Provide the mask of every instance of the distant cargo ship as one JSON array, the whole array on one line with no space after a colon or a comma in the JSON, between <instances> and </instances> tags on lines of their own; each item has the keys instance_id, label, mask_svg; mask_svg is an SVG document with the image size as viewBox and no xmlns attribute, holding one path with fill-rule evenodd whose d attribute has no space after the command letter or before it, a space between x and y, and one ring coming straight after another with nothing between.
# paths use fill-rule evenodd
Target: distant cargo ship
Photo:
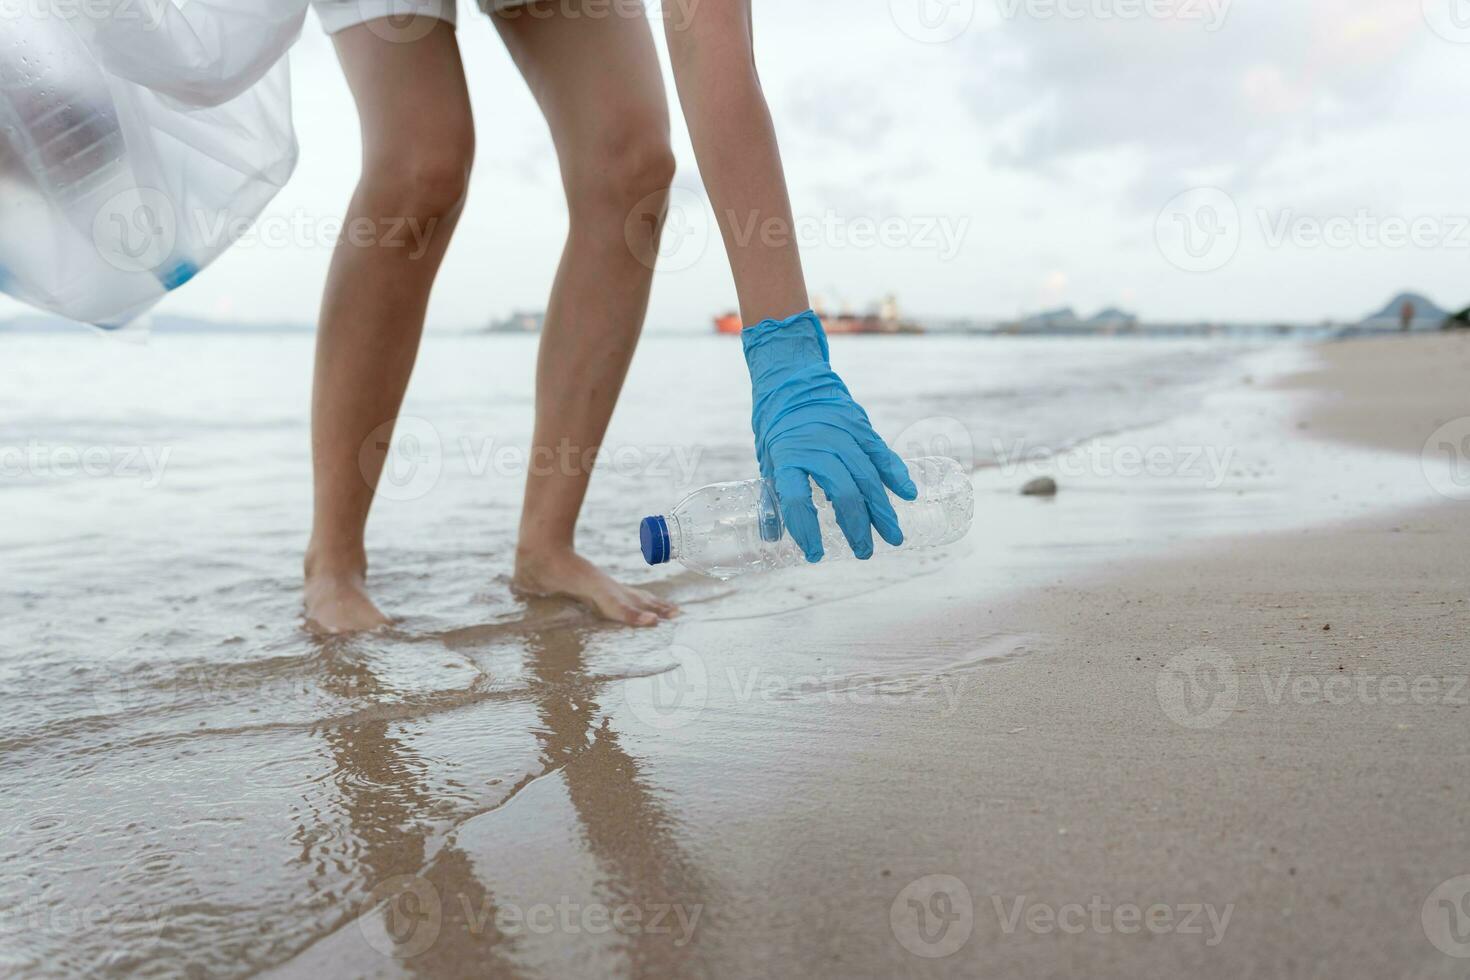
<instances>
[{"instance_id":1,"label":"distant cargo ship","mask_svg":"<svg viewBox=\"0 0 1470 980\"><path fill-rule=\"evenodd\" d=\"M903 319L899 313L896 301L890 296L882 302L877 311L864 314L841 313L834 315L827 314L818 302L814 307L822 321L826 332L830 335L843 334L918 334L924 331L919 324ZM714 322L717 333L736 335L744 328L739 313L731 312L715 318Z\"/></svg>"},{"instance_id":2,"label":"distant cargo ship","mask_svg":"<svg viewBox=\"0 0 1470 980\"><path fill-rule=\"evenodd\" d=\"M518 311L505 318L491 322L485 330L490 333L526 333L531 334L538 333L544 328L545 312L526 312Z\"/></svg>"}]
</instances>

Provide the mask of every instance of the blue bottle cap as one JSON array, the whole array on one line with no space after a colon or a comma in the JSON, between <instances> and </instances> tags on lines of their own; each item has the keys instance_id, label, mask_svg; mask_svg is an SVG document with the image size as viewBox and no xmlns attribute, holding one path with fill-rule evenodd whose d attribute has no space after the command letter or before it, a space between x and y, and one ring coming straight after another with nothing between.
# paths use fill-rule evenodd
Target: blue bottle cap
<instances>
[{"instance_id":1,"label":"blue bottle cap","mask_svg":"<svg viewBox=\"0 0 1470 980\"><path fill-rule=\"evenodd\" d=\"M657 565L669 562L671 554L669 529L665 517L656 515L643 518L640 529L640 540L642 551L648 565Z\"/></svg>"},{"instance_id":2,"label":"blue bottle cap","mask_svg":"<svg viewBox=\"0 0 1470 980\"><path fill-rule=\"evenodd\" d=\"M168 291L173 291L192 280L200 271L198 266L188 261L180 261L169 268L158 272L157 277L161 285Z\"/></svg>"}]
</instances>

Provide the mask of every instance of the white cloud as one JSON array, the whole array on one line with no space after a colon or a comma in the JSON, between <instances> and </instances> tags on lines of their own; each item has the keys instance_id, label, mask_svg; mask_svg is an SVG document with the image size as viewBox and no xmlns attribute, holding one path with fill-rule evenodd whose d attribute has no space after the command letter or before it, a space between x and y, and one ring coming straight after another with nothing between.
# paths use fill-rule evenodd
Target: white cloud
<instances>
[{"instance_id":1,"label":"white cloud","mask_svg":"<svg viewBox=\"0 0 1470 980\"><path fill-rule=\"evenodd\" d=\"M1402 100L1402 84L1418 47L1431 43L1415 5L1374 0L1300 0L1288 3L1219 3L1216 8L1179 0L1171 17L1099 17L1096 10L1144 8L1147 0L1059 0L1062 9L1094 11L1081 17L1023 12L1037 0L1018 0L1023 11L972 37L970 69L961 83L974 118L997 131L996 164L1065 177L1068 163L1098 152L1128 153L1137 175L1128 189L1135 203L1155 207L1193 174L1204 170L1236 189L1243 189L1295 142L1317 134L1371 127L1390 119Z\"/></svg>"},{"instance_id":2,"label":"white cloud","mask_svg":"<svg viewBox=\"0 0 1470 980\"><path fill-rule=\"evenodd\" d=\"M1085 312L1116 303L1153 317L1296 318L1361 315L1401 287L1418 288L1448 307L1466 301L1465 253L1452 247L1313 249L1267 245L1260 227L1285 209L1322 218L1367 209L1378 217L1470 214L1458 172L1470 140L1455 123L1470 93L1469 44L1455 44L1429 29L1417 0L976 0L957 0L946 10L974 14L967 29L946 43L926 43L899 26L892 5L942 0L807 0L756 4L758 58L779 131L798 216L847 222L841 235L808 249L805 258L812 290L862 306L892 291L916 313L999 315L1065 303ZM431 303L431 326L479 324L510 309L543 307L567 222L545 123L490 27L463 3L461 39L481 140L471 198ZM292 57L303 162L272 213L341 215L358 173L358 126L331 45L312 24ZM240 249L165 303L165 310L255 320L314 320L330 248ZM1168 264L1154 240L1154 219L1163 205L1184 188L1215 185L1231 193L1243 217L1240 250L1228 265L1207 274L1188 274ZM706 329L711 315L734 306L733 284L717 236L695 263L658 275L650 315L652 328ZM853 221L939 218L966 229L955 250L854 245ZM1195 4L1204 19L1120 17L1117 12L1168 1ZM682 188L699 188L692 150L677 111L673 132Z\"/></svg>"}]
</instances>

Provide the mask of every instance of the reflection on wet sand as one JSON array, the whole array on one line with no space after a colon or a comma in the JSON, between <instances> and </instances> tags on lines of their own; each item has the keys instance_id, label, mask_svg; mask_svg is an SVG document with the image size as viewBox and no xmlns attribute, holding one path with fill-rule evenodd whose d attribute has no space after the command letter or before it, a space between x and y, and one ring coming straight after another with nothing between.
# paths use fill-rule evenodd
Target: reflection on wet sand
<instances>
[{"instance_id":1,"label":"reflection on wet sand","mask_svg":"<svg viewBox=\"0 0 1470 980\"><path fill-rule=\"evenodd\" d=\"M435 833L427 817L436 801L420 778L426 762L390 730L403 727L402 720L369 720L350 725L328 725L321 732L335 766L333 780L353 838L346 859L356 862L367 897L360 911L368 912L379 902L384 933L365 932L364 940L383 956L393 956L417 973L429 976L455 975L469 964L495 976L516 976L514 965L502 959L497 948L506 940L496 929L493 915L484 920L484 929L464 917L464 909L493 909L495 903L462 854L450 843L431 856ZM394 693L364 664L341 658L332 658L323 685L329 691L380 702Z\"/></svg>"},{"instance_id":2,"label":"reflection on wet sand","mask_svg":"<svg viewBox=\"0 0 1470 980\"><path fill-rule=\"evenodd\" d=\"M367 899L361 903L362 920L344 930L352 942L371 947L411 975L424 977L566 975L568 971L639 976L666 975L693 956L705 904L704 885L677 838L676 822L610 724L598 700L610 686L586 673L586 645L596 631L562 628L528 633L525 639L526 668L537 718L532 728L540 763L500 804L445 829L428 817L437 801L424 776L430 764L402 737L411 720L372 720L326 727L320 732L334 765L334 787L352 838L342 859L356 863ZM334 657L323 686L372 701L391 700L395 691L361 662ZM530 792L550 779L562 783L550 810ZM536 862L542 844L555 856L546 869ZM473 711L502 711L503 704L470 706Z\"/></svg>"},{"instance_id":3,"label":"reflection on wet sand","mask_svg":"<svg viewBox=\"0 0 1470 980\"><path fill-rule=\"evenodd\" d=\"M706 888L678 838L675 822L640 770L638 761L625 750L593 696L607 690L607 685L588 685L583 678L585 635L578 630L540 633L530 639L531 671L540 682L535 698L543 727L537 731L547 768L560 767L580 826L582 841L602 872L600 900L610 908L634 906L644 910L679 907L690 922L705 910ZM673 945L681 936L676 926L670 934L643 928L629 933L625 953L634 976L661 975L692 954L693 944Z\"/></svg>"},{"instance_id":4,"label":"reflection on wet sand","mask_svg":"<svg viewBox=\"0 0 1470 980\"><path fill-rule=\"evenodd\" d=\"M812 843L849 843L863 826L859 807L841 823L812 806L806 780L815 764L870 766L871 734L837 734L832 697L713 702L704 723L651 737L613 678L646 677L668 666L668 635L600 632L568 605L514 602L507 589L522 484L471 473L467 450L514 442L533 428L535 339L441 336L419 366L416 388L445 436L445 471L430 500L374 510L375 585L385 606L407 617L402 630L323 649L298 631L300 558L310 490L302 413L310 375L281 365L310 363L312 335L206 331L143 347L96 346L85 336L17 332L2 339L0 411L17 446L125 448L169 463L157 485L148 467L93 480L35 471L5 482L0 538L0 619L6 630L1 766L0 911L19 912L0 942L0 974L356 975L649 972L689 951L653 930L540 934L496 916L563 896L608 903L676 899L709 908L696 927L701 960L728 964L750 936L767 957L791 920L846 872L852 856L811 855ZM878 601L832 602L898 573L874 568L729 588L678 576L666 580L686 609L706 621L743 681L824 675L837 659L810 656L820 623L841 628L852 674L907 677L971 655L977 634L962 630L945 643L916 642L983 593L1054 580L1106 551L1112 539L1152 540L1167 526L1198 535L1217 519L1256 523L1269 502L1295 513L1305 499L1283 479L1260 507L1178 517L1177 495L1122 494L1036 518L1029 499L994 494L982 547L989 556ZM935 416L961 420L993 447L1056 448L1196 405L1199 384L1238 375L1236 348L1191 341L1057 341L985 340L933 337L846 349L843 362L896 427ZM629 522L698 485L750 475L748 407L726 345L715 338L646 338L609 444L703 447L702 464L688 485L652 473L599 475L583 511L587 556L621 576L646 575ZM890 602L924 629L865 635ZM828 904L833 929L854 911L854 893L839 889ZM846 953L862 945L863 918L842 934ZM790 741L811 752L772 772ZM1313 464L1336 495L1343 471ZM107 915L97 929L76 925L93 912ZM669 413L669 404L700 404L700 413ZM1123 376L1148 382L1122 392Z\"/></svg>"}]
</instances>

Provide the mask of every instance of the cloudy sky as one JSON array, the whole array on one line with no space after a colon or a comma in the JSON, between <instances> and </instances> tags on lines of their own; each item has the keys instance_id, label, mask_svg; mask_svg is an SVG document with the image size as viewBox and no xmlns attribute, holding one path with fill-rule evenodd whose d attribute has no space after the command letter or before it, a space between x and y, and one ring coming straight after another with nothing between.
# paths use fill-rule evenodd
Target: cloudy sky
<instances>
[{"instance_id":1,"label":"cloudy sky","mask_svg":"<svg viewBox=\"0 0 1470 980\"><path fill-rule=\"evenodd\" d=\"M1115 304L1152 318L1316 319L1360 317L1401 288L1419 289L1446 308L1470 302L1470 208L1462 174L1469 139L1461 122L1470 94L1470 1L1456 0L756 0L758 55L786 157L813 290L830 303L862 307L891 290L909 312L935 316L1002 316L1068 304L1085 314ZM472 326L512 310L543 308L566 222L545 125L489 25L463 0L461 36L477 118L479 148L470 201L430 307L432 327ZM330 44L313 19L292 55L301 162L296 178L269 211L271 220L313 224L341 216L358 171L357 122ZM290 245L246 244L164 303L163 311L253 321L314 320L331 244L298 235ZM675 118L679 173L672 234L649 320L654 329L706 329L711 315L733 307L733 286L703 196L682 121Z\"/></svg>"}]
</instances>

